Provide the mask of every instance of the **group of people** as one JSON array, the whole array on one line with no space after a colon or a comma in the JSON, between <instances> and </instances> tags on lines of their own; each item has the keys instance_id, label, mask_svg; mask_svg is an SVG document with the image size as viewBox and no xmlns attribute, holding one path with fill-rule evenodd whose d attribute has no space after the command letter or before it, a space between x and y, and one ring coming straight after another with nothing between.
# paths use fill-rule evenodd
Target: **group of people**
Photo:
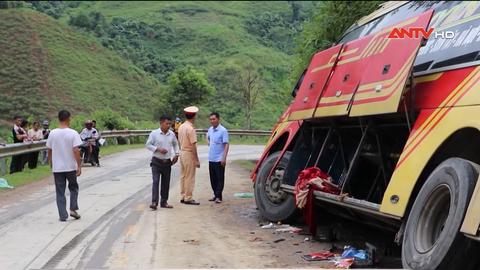
<instances>
[{"instance_id":1,"label":"group of people","mask_svg":"<svg viewBox=\"0 0 480 270\"><path fill-rule=\"evenodd\" d=\"M151 132L145 146L153 152L150 165L152 172L152 199L150 207L152 210L156 210L160 204L160 208L174 208L168 203L171 171L171 166L180 161L181 174L180 179L181 198L180 203L188 205L199 205L200 203L192 198L195 184L195 177L196 169L201 167L197 149L197 136L194 126L195 118L199 108L192 106L184 109L186 121L178 127L178 135L171 131L172 119L165 115L160 118L160 128ZM216 112L212 112L209 117L211 125L208 131L207 140L209 151L208 155L210 180L213 196L209 201L217 203L221 203L223 199L222 193L223 193L225 174L225 169L229 146L228 130L220 124L220 115Z\"/></svg>"},{"instance_id":2,"label":"group of people","mask_svg":"<svg viewBox=\"0 0 480 270\"><path fill-rule=\"evenodd\" d=\"M186 121L178 126L177 135L172 129L172 119L165 115L160 118L160 128L151 132L145 146L153 153L150 165L152 173L152 197L150 208L155 211L159 205L163 208L174 208L168 203L171 172L171 166L179 161L181 172L180 180L181 194L181 203L188 205L199 205L200 203L193 199L196 169L200 167L200 161L197 149L197 137L194 125L198 107L192 106L184 109ZM48 160L52 167L56 192L56 201L59 214L59 220L63 222L67 220L69 216L79 220L78 207L78 198L79 188L77 179L82 173L81 147L85 144L82 138L95 138L94 134L99 132L89 122L81 134L70 128L71 114L65 110L58 112L59 127L50 131L46 144L48 151ZM221 203L223 199L223 192L225 177L225 169L229 147L228 131L220 123L220 115L214 111L209 117L211 126L208 131L207 138L209 149L208 155L210 179L213 195L210 201L217 203ZM68 185L70 193L70 211L67 212L65 191Z\"/></svg>"},{"instance_id":3,"label":"group of people","mask_svg":"<svg viewBox=\"0 0 480 270\"><path fill-rule=\"evenodd\" d=\"M25 119L19 116L15 116L13 120L14 121L12 131L13 142L16 143L29 142L33 142L48 139L50 131L49 126L49 121L45 119L42 123L42 128L40 128L40 121L35 121L31 124L31 128L29 130L29 122ZM33 169L37 167L40 152L31 152L33 153L22 154L13 156L10 165L10 174L23 171L24 167L28 162L28 168ZM41 151L42 154L41 159L42 164L46 165L47 161L47 151Z\"/></svg>"}]
</instances>

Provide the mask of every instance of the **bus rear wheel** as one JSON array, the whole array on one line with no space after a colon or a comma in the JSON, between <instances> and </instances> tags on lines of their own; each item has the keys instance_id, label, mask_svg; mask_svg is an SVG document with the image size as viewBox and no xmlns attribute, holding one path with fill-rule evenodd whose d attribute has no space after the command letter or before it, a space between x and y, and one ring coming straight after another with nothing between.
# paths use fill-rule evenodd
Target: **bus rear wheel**
<instances>
[{"instance_id":1,"label":"bus rear wheel","mask_svg":"<svg viewBox=\"0 0 480 270\"><path fill-rule=\"evenodd\" d=\"M286 152L274 170L271 176L268 176L278 158L281 154L281 152L275 152L266 158L259 170L255 182L255 197L256 203L261 215L265 218L271 221L281 221L288 220L295 216L296 209L294 197L286 193L281 187L286 169L292 152Z\"/></svg>"},{"instance_id":2,"label":"bus rear wheel","mask_svg":"<svg viewBox=\"0 0 480 270\"><path fill-rule=\"evenodd\" d=\"M404 268L413 269L471 269L474 257L470 256L478 251L477 244L459 232L472 193L474 189L478 173L468 161L460 158L450 158L442 163L431 173L418 194L409 215L406 225L402 248L402 262Z\"/></svg>"}]
</instances>

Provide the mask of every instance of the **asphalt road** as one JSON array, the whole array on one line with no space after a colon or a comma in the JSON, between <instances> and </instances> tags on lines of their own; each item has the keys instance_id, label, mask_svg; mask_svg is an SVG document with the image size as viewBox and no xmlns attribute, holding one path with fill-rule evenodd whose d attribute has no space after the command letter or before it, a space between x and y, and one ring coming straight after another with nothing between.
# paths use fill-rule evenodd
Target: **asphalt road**
<instances>
[{"instance_id":1,"label":"asphalt road","mask_svg":"<svg viewBox=\"0 0 480 270\"><path fill-rule=\"evenodd\" d=\"M59 222L54 195L54 187L51 182L41 185L32 185L28 188L24 188L25 194L21 194L0 202L0 269L40 269L63 268L133 268L189 267L188 258L200 261L207 255L200 250L188 255L181 246L166 250L165 244L172 235L178 235L177 242L194 244L200 236L216 226L215 222L207 226L197 226L197 230L190 230L192 218L196 214L201 221L202 211L215 211L207 200L211 195L209 189L207 151L206 146L201 146L199 150L202 166L198 175L195 196L202 204L200 207L181 205L178 201L180 197L178 189L179 165L173 166L170 203L174 205L174 209L163 209L153 212L149 210L151 179L149 163L150 153L144 149L133 150L103 158L101 168L84 168L82 175L79 179L80 189L79 205L82 218L78 220L69 219L66 223ZM263 146L231 146L229 159L257 159L263 150ZM230 233L231 238L211 245L223 245L227 250L229 245L235 245L235 237ZM185 261L168 260L169 256L185 257ZM247 266L248 257L238 262L238 266ZM199 267L211 267L205 258L206 265L192 264ZM230 265L231 261L227 260L223 267ZM230 174L227 166L227 180ZM244 182L248 184L248 179L243 179Z\"/></svg>"}]
</instances>

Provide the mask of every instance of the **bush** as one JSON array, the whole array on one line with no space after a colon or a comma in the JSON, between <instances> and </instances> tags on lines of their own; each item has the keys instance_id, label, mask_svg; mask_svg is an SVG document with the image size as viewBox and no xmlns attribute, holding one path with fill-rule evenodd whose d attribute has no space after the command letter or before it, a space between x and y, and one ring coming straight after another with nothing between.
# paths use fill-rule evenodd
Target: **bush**
<instances>
[{"instance_id":1,"label":"bush","mask_svg":"<svg viewBox=\"0 0 480 270\"><path fill-rule=\"evenodd\" d=\"M97 122L97 128L101 129L102 130L110 130L117 129L115 130L131 129L135 129L135 125L127 118L122 116L118 113L111 110L104 110L102 111L98 111L93 114L92 119L95 119Z\"/></svg>"}]
</instances>

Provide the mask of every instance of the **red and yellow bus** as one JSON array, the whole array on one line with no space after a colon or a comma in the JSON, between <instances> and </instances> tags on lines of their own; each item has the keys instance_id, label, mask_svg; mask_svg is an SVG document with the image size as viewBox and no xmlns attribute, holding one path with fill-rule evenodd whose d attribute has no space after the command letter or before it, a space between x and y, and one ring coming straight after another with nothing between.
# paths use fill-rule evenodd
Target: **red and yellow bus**
<instances>
[{"instance_id":1,"label":"red and yellow bus","mask_svg":"<svg viewBox=\"0 0 480 270\"><path fill-rule=\"evenodd\" d=\"M336 195L315 191L316 211L324 211L397 232L398 243L402 245L402 260L404 267L416 269L465 269L473 265L472 255L477 252L475 240L479 240L480 210L480 182L477 181L480 168L480 3L453 1L419 1L415 2L387 2L377 11L361 19L347 31L336 45L315 54L292 92L294 99L274 128L265 150L252 175L255 185L255 195L257 206L264 217L273 221L289 219L296 211L293 194L294 186L299 172L309 167L317 167L329 174L341 190L341 195ZM412 29L422 29L425 34L433 31L427 40L420 35L393 39L390 35L394 31L408 33Z\"/></svg>"}]
</instances>

